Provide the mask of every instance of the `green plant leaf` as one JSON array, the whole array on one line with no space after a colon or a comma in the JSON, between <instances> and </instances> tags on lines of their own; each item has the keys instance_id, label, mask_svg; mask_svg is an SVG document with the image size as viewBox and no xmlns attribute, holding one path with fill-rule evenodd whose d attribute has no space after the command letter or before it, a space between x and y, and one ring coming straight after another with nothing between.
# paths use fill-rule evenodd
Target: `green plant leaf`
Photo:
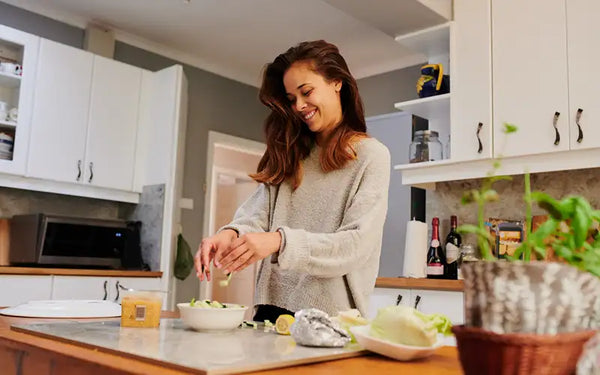
<instances>
[{"instance_id":1,"label":"green plant leaf","mask_svg":"<svg viewBox=\"0 0 600 375\"><path fill-rule=\"evenodd\" d=\"M547 255L547 252L545 247L538 246L534 246L533 248L536 254L538 259L545 259Z\"/></svg>"},{"instance_id":2,"label":"green plant leaf","mask_svg":"<svg viewBox=\"0 0 600 375\"><path fill-rule=\"evenodd\" d=\"M495 190L491 189L486 191L482 194L482 199L486 202L494 202L499 200L499 196L497 192Z\"/></svg>"},{"instance_id":3,"label":"green plant leaf","mask_svg":"<svg viewBox=\"0 0 600 375\"><path fill-rule=\"evenodd\" d=\"M563 220L563 218L571 215L566 215L565 208L561 202L556 200L547 194L540 192L531 192L531 199L537 202L540 207L541 208L548 212L551 217L558 220Z\"/></svg>"},{"instance_id":4,"label":"green plant leaf","mask_svg":"<svg viewBox=\"0 0 600 375\"><path fill-rule=\"evenodd\" d=\"M506 134L508 134L516 132L518 129L519 128L515 125L507 122L504 122L503 125L504 126L503 131Z\"/></svg>"},{"instance_id":5,"label":"green plant leaf","mask_svg":"<svg viewBox=\"0 0 600 375\"><path fill-rule=\"evenodd\" d=\"M484 238L485 239L491 242L492 239L490 233L486 230L477 226L468 224L464 224L457 227L457 232L462 234L467 233L471 233Z\"/></svg>"},{"instance_id":6,"label":"green plant leaf","mask_svg":"<svg viewBox=\"0 0 600 375\"><path fill-rule=\"evenodd\" d=\"M533 238L536 245L540 246L544 245L544 241L551 235L555 232L558 227L559 222L552 218L550 218L543 223L531 234L531 238Z\"/></svg>"},{"instance_id":7,"label":"green plant leaf","mask_svg":"<svg viewBox=\"0 0 600 375\"><path fill-rule=\"evenodd\" d=\"M512 177L510 176L501 175L499 176L493 176L489 177L490 182L493 183L498 182L496 181L507 180L512 180Z\"/></svg>"},{"instance_id":8,"label":"green plant leaf","mask_svg":"<svg viewBox=\"0 0 600 375\"><path fill-rule=\"evenodd\" d=\"M574 248L577 249L581 247L587 238L588 233L588 229L591 224L591 219L589 216L588 211L585 207L578 203L575 206L574 214L571 223L571 227L573 232L573 236Z\"/></svg>"}]
</instances>

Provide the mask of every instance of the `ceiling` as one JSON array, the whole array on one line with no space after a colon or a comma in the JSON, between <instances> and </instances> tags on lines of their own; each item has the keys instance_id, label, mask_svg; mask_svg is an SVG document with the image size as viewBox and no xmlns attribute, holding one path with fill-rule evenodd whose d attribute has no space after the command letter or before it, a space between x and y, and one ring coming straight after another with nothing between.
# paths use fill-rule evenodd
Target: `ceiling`
<instances>
[{"instance_id":1,"label":"ceiling","mask_svg":"<svg viewBox=\"0 0 600 375\"><path fill-rule=\"evenodd\" d=\"M116 39L247 84L258 86L263 66L291 46L305 40L324 39L337 45L347 61L354 76L362 78L398 69L423 62L423 57L394 41L395 36L446 22L446 18L424 5L433 2L447 2L451 0L192 0L1 0L6 3L38 13L83 28L90 22L106 26L114 30Z\"/></svg>"}]
</instances>

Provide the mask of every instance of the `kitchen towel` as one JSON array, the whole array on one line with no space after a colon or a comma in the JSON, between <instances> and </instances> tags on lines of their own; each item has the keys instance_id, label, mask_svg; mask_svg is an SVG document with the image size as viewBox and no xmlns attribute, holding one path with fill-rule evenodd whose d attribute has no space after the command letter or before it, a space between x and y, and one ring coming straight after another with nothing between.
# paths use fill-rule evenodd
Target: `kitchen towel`
<instances>
[{"instance_id":1,"label":"kitchen towel","mask_svg":"<svg viewBox=\"0 0 600 375\"><path fill-rule=\"evenodd\" d=\"M407 226L405 240L405 249L403 269L403 276L405 277L426 278L426 273L427 253L428 249L427 240L427 224L413 219L407 223Z\"/></svg>"}]
</instances>

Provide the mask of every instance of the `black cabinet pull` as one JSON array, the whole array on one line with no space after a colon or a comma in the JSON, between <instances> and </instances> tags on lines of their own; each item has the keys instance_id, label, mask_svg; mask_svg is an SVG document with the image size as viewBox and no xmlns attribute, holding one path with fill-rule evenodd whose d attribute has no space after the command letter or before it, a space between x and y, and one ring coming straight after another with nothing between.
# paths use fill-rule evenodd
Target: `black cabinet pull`
<instances>
[{"instance_id":1,"label":"black cabinet pull","mask_svg":"<svg viewBox=\"0 0 600 375\"><path fill-rule=\"evenodd\" d=\"M483 126L484 125L480 122L479 121L477 128L476 134L478 142L478 150L477 152L481 154L483 150L483 146L480 137L480 132Z\"/></svg>"},{"instance_id":2,"label":"black cabinet pull","mask_svg":"<svg viewBox=\"0 0 600 375\"><path fill-rule=\"evenodd\" d=\"M88 182L91 183L94 176L93 171L93 162L90 162L89 166L90 172L90 176Z\"/></svg>"},{"instance_id":3,"label":"black cabinet pull","mask_svg":"<svg viewBox=\"0 0 600 375\"><path fill-rule=\"evenodd\" d=\"M557 124L560 114L559 112L555 112L553 120L553 126L555 130L555 138L554 145L559 145L560 141L560 134L557 128Z\"/></svg>"},{"instance_id":4,"label":"black cabinet pull","mask_svg":"<svg viewBox=\"0 0 600 375\"><path fill-rule=\"evenodd\" d=\"M109 281L105 280L103 286L104 284L104 295L103 300L107 300L108 294L107 286L108 282Z\"/></svg>"},{"instance_id":5,"label":"black cabinet pull","mask_svg":"<svg viewBox=\"0 0 600 375\"><path fill-rule=\"evenodd\" d=\"M76 181L80 181L82 172L81 165L82 161L80 160L78 160L77 163L78 175L77 173Z\"/></svg>"},{"instance_id":6,"label":"black cabinet pull","mask_svg":"<svg viewBox=\"0 0 600 375\"><path fill-rule=\"evenodd\" d=\"M399 305L400 304L403 297L401 294L399 294L396 301L396 305Z\"/></svg>"},{"instance_id":7,"label":"black cabinet pull","mask_svg":"<svg viewBox=\"0 0 600 375\"><path fill-rule=\"evenodd\" d=\"M417 295L415 301L415 303L414 308L417 309L418 305L421 300L421 296L419 295Z\"/></svg>"},{"instance_id":8,"label":"black cabinet pull","mask_svg":"<svg viewBox=\"0 0 600 375\"><path fill-rule=\"evenodd\" d=\"M582 128L580 124L580 120L582 115L583 109L579 108L577 111L576 118L576 124L578 128L578 135L577 142L580 143L582 142L583 138L583 133Z\"/></svg>"}]
</instances>

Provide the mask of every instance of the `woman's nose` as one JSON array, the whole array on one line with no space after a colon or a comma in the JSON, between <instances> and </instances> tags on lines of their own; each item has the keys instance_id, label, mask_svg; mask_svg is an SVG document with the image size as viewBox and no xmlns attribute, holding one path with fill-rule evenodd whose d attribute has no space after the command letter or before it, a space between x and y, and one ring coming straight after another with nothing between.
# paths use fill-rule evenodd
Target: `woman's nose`
<instances>
[{"instance_id":1,"label":"woman's nose","mask_svg":"<svg viewBox=\"0 0 600 375\"><path fill-rule=\"evenodd\" d=\"M306 106L306 102L304 100L300 99L296 99L295 105L298 112L301 112Z\"/></svg>"}]
</instances>

